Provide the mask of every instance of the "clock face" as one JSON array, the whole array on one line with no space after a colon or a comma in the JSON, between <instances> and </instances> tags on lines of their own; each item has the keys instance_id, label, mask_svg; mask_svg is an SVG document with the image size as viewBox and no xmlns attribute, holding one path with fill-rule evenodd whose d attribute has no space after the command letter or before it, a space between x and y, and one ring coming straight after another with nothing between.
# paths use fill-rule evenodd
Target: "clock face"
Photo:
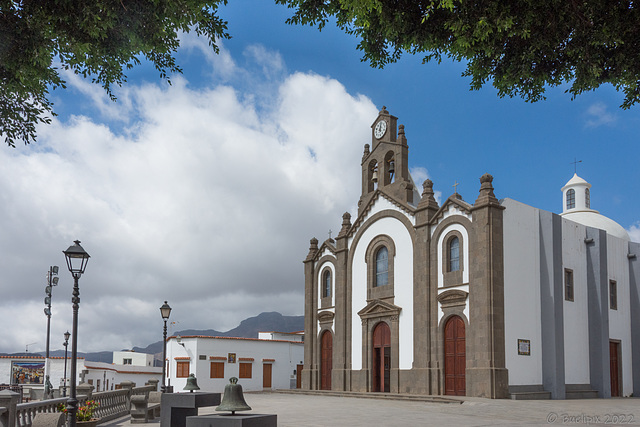
<instances>
[{"instance_id":1,"label":"clock face","mask_svg":"<svg viewBox=\"0 0 640 427\"><path fill-rule=\"evenodd\" d=\"M376 125L374 129L374 136L378 139L379 139L385 134L387 127L386 121L382 120L376 124Z\"/></svg>"}]
</instances>

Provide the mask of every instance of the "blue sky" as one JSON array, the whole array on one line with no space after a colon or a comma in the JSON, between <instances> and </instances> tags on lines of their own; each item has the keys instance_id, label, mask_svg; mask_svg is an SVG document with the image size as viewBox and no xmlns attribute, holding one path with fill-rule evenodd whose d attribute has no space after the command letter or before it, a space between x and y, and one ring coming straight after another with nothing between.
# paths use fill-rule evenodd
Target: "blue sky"
<instances>
[{"instance_id":1,"label":"blue sky","mask_svg":"<svg viewBox=\"0 0 640 427\"><path fill-rule=\"evenodd\" d=\"M636 241L640 239L640 210L637 136L640 132L639 106L627 112L618 108L623 97L608 85L571 101L564 88L549 89L546 101L530 104L518 99L499 99L491 86L469 92L469 78L462 78L464 63L421 64L421 58L408 56L380 71L361 61L356 40L329 25L322 30L283 23L292 11L264 0L234 0L220 10L233 38L222 42L220 55L212 55L205 41L186 34L177 58L185 74L173 77L172 87L159 80L157 72L147 63L130 71L128 84L115 92L120 101L111 103L100 88L68 75L69 89L52 93L58 117L49 127L40 127L38 143L0 150L0 164L7 179L0 187L3 202L0 214L14 226L0 237L3 293L13 295L0 303L0 311L21 320L22 327L0 331L0 351L20 351L31 342L30 351L44 350L43 279L49 265L65 265L61 252L78 238L93 257L81 282L80 351L112 350L155 342L162 330L158 309L166 299L174 309L172 328L231 329L241 320L267 310L302 315L303 291L302 263L312 236L324 240L329 229L339 230L343 211L355 213L360 187L360 161L364 144L370 142L370 127L383 105L404 124L410 150L410 166L417 186L428 176L443 199L452 194L455 181L464 200L475 201L482 173L492 173L497 198L509 197L552 212L561 212L561 187L574 175L573 158L580 160L577 173L591 183L592 207L624 226ZM61 268L60 284L53 296L52 337L60 336L70 325L70 275Z\"/></svg>"}]
</instances>

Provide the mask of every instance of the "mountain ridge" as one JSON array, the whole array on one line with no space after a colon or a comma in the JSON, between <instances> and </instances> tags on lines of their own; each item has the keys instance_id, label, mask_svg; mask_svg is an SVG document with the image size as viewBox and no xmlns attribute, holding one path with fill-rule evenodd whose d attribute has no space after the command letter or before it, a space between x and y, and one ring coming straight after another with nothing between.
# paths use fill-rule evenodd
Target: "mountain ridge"
<instances>
[{"instance_id":1,"label":"mountain ridge","mask_svg":"<svg viewBox=\"0 0 640 427\"><path fill-rule=\"evenodd\" d=\"M285 316L278 312L263 312L256 316L242 320L238 326L226 332L221 332L214 329L186 329L172 333L171 336L176 336L178 335L187 336L200 335L198 336L253 338L258 338L258 332L267 332L271 331L284 332L295 332L304 330L304 316ZM112 363L112 355L113 351L85 352L87 353L78 352L78 357L83 357L88 361ZM144 347L140 347L134 346L131 350L142 353L154 354L157 360L161 359L161 355L163 348L161 339ZM25 353L0 353L0 355L7 356L32 356L45 357L40 353ZM64 350L50 351L50 357L64 357Z\"/></svg>"}]
</instances>

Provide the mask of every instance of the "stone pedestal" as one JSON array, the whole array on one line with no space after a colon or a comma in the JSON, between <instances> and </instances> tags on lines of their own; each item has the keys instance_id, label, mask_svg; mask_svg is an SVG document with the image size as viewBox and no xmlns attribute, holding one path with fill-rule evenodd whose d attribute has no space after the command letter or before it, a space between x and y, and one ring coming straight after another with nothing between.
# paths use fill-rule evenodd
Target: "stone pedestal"
<instances>
[{"instance_id":1,"label":"stone pedestal","mask_svg":"<svg viewBox=\"0 0 640 427\"><path fill-rule=\"evenodd\" d=\"M186 418L192 416L198 416L198 408L203 407L218 406L221 401L221 393L196 392L194 393L163 393L161 399L161 427L186 427Z\"/></svg>"},{"instance_id":2,"label":"stone pedestal","mask_svg":"<svg viewBox=\"0 0 640 427\"><path fill-rule=\"evenodd\" d=\"M277 415L273 414L237 414L233 415L229 414L212 414L214 415L192 416L188 417L186 423L186 427L277 427Z\"/></svg>"}]
</instances>

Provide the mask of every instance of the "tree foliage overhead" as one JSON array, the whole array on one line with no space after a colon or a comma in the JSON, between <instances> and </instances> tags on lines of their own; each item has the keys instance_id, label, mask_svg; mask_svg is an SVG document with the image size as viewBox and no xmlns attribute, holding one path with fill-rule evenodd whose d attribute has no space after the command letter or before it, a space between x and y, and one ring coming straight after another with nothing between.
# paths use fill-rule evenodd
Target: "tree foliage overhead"
<instances>
[{"instance_id":1,"label":"tree foliage overhead","mask_svg":"<svg viewBox=\"0 0 640 427\"><path fill-rule=\"evenodd\" d=\"M0 133L9 146L15 146L16 141L32 142L36 136L36 123L50 123L53 112L49 94L49 89L66 86L59 70L68 70L100 84L114 100L111 88L126 81L125 71L141 63L141 58L152 62L162 78L169 80L169 74L181 71L175 60L174 55L179 44L178 33L193 31L208 38L211 46L217 52L216 39L228 37L226 23L216 15L218 4L227 4L225 0L0 0Z\"/></svg>"},{"instance_id":2,"label":"tree foliage overhead","mask_svg":"<svg viewBox=\"0 0 640 427\"><path fill-rule=\"evenodd\" d=\"M471 89L478 89L490 80L500 96L519 96L529 102L544 99L545 87L569 83L568 91L574 97L608 82L626 94L621 108L629 108L640 100L640 10L637 2L620 0L324 0L275 0L296 10L288 23L316 25L321 29L333 18L339 27L360 39L358 48L364 52L363 59L380 68L399 59L403 53L424 55L424 61L441 60L444 56L468 63L463 76L471 76Z\"/></svg>"}]
</instances>

